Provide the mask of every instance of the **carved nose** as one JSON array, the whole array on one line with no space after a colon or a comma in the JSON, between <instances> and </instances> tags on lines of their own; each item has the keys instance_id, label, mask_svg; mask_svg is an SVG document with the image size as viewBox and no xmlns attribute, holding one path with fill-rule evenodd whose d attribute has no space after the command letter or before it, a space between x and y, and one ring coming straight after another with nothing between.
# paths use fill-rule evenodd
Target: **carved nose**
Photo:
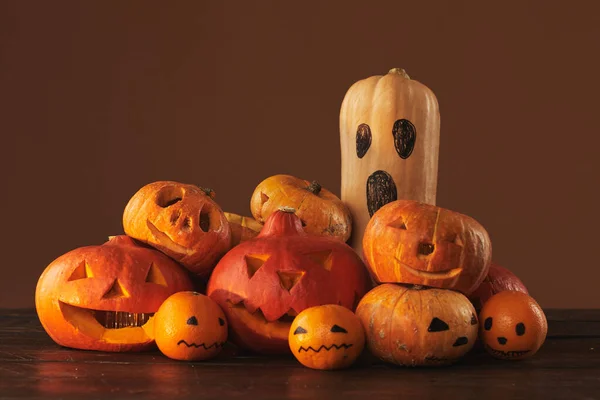
<instances>
[{"instance_id":1,"label":"carved nose","mask_svg":"<svg viewBox=\"0 0 600 400\"><path fill-rule=\"evenodd\" d=\"M432 243L422 242L421 242L418 247L418 255L423 256L427 256L433 253L435 248L435 247Z\"/></svg>"},{"instance_id":2,"label":"carved nose","mask_svg":"<svg viewBox=\"0 0 600 400\"><path fill-rule=\"evenodd\" d=\"M505 345L507 343L507 339L504 337L498 337L497 339L500 345Z\"/></svg>"}]
</instances>

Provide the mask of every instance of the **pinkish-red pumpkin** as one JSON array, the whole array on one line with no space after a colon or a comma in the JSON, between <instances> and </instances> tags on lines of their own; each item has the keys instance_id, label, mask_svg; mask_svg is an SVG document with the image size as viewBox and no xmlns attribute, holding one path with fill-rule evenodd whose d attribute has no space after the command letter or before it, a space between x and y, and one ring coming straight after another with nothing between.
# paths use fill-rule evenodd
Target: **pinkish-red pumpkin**
<instances>
[{"instance_id":1,"label":"pinkish-red pumpkin","mask_svg":"<svg viewBox=\"0 0 600 400\"><path fill-rule=\"evenodd\" d=\"M495 294L504 291L517 291L528 294L528 290L519 278L509 270L493 262L492 262L488 272L482 283L480 285L469 297L478 312L479 312L485 303Z\"/></svg>"},{"instance_id":2,"label":"pinkish-red pumpkin","mask_svg":"<svg viewBox=\"0 0 600 400\"><path fill-rule=\"evenodd\" d=\"M217 265L208 283L207 292L224 310L230 325L232 341L241 347L259 353L289 353L288 336L293 317L307 308L327 304L338 304L352 310L368 289L368 274L362 261L350 247L335 238L309 235L303 231L301 220L290 210L282 210L271 213L258 237L242 243L228 252Z\"/></svg>"}]
</instances>

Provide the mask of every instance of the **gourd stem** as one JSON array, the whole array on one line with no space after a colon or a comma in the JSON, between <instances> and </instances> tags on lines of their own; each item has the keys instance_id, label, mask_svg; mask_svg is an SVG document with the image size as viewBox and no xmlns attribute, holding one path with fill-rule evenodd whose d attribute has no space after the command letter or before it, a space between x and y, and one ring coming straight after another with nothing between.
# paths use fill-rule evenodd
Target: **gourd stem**
<instances>
[{"instance_id":1,"label":"gourd stem","mask_svg":"<svg viewBox=\"0 0 600 400\"><path fill-rule=\"evenodd\" d=\"M202 192L203 192L208 196L212 198L214 198L215 197L215 193L212 189L204 187L198 186Z\"/></svg>"},{"instance_id":2,"label":"gourd stem","mask_svg":"<svg viewBox=\"0 0 600 400\"><path fill-rule=\"evenodd\" d=\"M406 79L410 79L410 77L404 69L400 68L391 68L388 73L391 74L398 74L402 76Z\"/></svg>"},{"instance_id":3,"label":"gourd stem","mask_svg":"<svg viewBox=\"0 0 600 400\"><path fill-rule=\"evenodd\" d=\"M317 195L319 194L322 188L322 186L316 181L312 181L308 187L307 186L307 190L308 190L314 194Z\"/></svg>"}]
</instances>

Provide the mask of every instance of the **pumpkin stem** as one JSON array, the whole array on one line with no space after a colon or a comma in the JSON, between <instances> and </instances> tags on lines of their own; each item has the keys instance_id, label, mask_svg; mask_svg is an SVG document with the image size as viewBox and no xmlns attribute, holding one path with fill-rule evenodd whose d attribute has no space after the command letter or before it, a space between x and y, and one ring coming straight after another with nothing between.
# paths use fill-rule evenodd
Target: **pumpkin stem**
<instances>
[{"instance_id":1,"label":"pumpkin stem","mask_svg":"<svg viewBox=\"0 0 600 400\"><path fill-rule=\"evenodd\" d=\"M308 187L307 186L307 190L308 190L314 194L317 195L319 194L322 188L322 186L316 181L312 181Z\"/></svg>"},{"instance_id":2,"label":"pumpkin stem","mask_svg":"<svg viewBox=\"0 0 600 400\"><path fill-rule=\"evenodd\" d=\"M292 213L292 214L296 212L296 209L292 207L286 206L281 206L277 209L280 211L287 213Z\"/></svg>"},{"instance_id":3,"label":"pumpkin stem","mask_svg":"<svg viewBox=\"0 0 600 400\"><path fill-rule=\"evenodd\" d=\"M215 193L212 189L204 187L198 186L202 192L203 192L208 196L213 199L215 198Z\"/></svg>"},{"instance_id":4,"label":"pumpkin stem","mask_svg":"<svg viewBox=\"0 0 600 400\"><path fill-rule=\"evenodd\" d=\"M400 68L391 68L388 73L391 74L398 74L402 76L406 79L410 79L410 77L404 69Z\"/></svg>"}]
</instances>

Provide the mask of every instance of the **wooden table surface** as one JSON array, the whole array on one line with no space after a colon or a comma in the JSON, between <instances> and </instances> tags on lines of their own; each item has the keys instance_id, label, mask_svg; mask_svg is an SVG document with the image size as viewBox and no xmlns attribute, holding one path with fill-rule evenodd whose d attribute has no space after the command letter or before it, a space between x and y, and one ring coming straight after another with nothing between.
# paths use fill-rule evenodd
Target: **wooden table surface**
<instances>
[{"instance_id":1,"label":"wooden table surface","mask_svg":"<svg viewBox=\"0 0 600 400\"><path fill-rule=\"evenodd\" d=\"M33 310L0 310L0 399L40 399L44 398L81 399L155 398L166 399L180 398L309 399L398 399L402 398L423 399L600 399L600 310L548 310L549 336L539 353L531 359L516 362L495 360L479 350L474 350L459 364L441 368L404 368L383 364L365 355L357 366L345 371L315 371L303 367L290 357L269 358L247 355L234 355L231 347L215 360L194 363L169 360L157 351L144 353L106 353L65 349L55 344L44 332Z\"/></svg>"}]
</instances>

